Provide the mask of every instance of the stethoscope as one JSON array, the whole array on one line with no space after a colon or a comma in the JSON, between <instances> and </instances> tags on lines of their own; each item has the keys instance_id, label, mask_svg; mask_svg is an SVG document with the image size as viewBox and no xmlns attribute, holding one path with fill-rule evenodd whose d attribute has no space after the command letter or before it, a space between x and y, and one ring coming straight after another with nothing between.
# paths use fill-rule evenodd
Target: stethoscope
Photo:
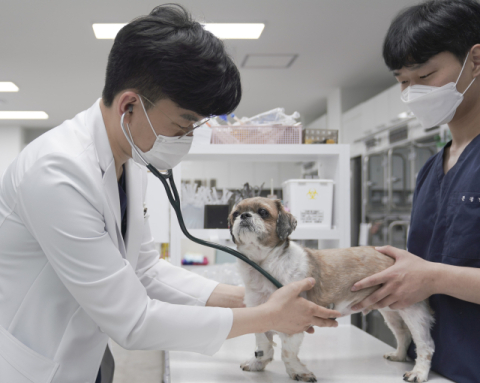
<instances>
[{"instance_id":1,"label":"stethoscope","mask_svg":"<svg viewBox=\"0 0 480 383\"><path fill-rule=\"evenodd\" d=\"M186 228L181 210L180 200L173 176L172 170L170 169L163 173L145 160L133 142L130 132L127 133L124 126L124 117L127 112L122 114L121 121L121 126L126 138L139 157L154 176L156 176L163 184L171 205L175 212L181 229L185 236L192 241L199 244L226 252L240 259L248 264L258 271L274 284L278 289L284 286L271 275L257 264L244 255L237 251L225 246L197 238L191 235ZM130 113L134 107L130 106L129 111Z\"/></svg>"}]
</instances>

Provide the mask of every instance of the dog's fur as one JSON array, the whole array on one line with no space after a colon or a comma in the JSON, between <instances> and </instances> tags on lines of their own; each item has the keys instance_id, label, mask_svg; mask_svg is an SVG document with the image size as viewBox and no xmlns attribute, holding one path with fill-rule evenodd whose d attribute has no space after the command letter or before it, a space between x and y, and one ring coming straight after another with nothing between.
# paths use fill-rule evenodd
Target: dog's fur
<instances>
[{"instance_id":1,"label":"dog's fur","mask_svg":"<svg viewBox=\"0 0 480 383\"><path fill-rule=\"evenodd\" d=\"M339 311L345 316L355 312L350 308L375 291L379 287L373 287L354 292L350 291L353 284L362 279L390 267L395 261L391 258L378 252L372 247L358 247L343 249L315 250L304 248L289 240L289 236L296 227L296 219L289 213L285 211L279 200L256 197L243 200L233 209L229 217L229 225L232 238L239 251L258 264L272 275L284 285L309 277L315 277L316 285L303 296L309 300L321 306ZM401 310L392 310L387 307L379 310L396 338L398 347L395 352L384 355L386 359L393 361L405 361L408 346L413 338L417 348L417 358L413 370L405 373L404 380L412 382L422 382L427 381L434 349L434 344L430 334L433 318L427 301L423 301ZM238 266L245 285L245 303L248 307L257 306L267 301L276 288L273 284L249 265L240 261ZM316 378L297 357L303 338L303 333L292 335L278 333L282 342L282 360L291 379L314 382ZM273 359L273 335L277 332L269 332L256 335L256 356L241 365L243 370L260 371Z\"/></svg>"}]
</instances>

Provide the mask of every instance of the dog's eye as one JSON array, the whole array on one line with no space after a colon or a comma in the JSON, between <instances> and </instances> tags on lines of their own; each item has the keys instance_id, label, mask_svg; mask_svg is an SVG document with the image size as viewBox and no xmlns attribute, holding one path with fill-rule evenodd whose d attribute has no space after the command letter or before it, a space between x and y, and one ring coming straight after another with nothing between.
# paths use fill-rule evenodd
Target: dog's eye
<instances>
[{"instance_id":1,"label":"dog's eye","mask_svg":"<svg viewBox=\"0 0 480 383\"><path fill-rule=\"evenodd\" d=\"M239 212L237 211L232 214L233 219L235 219L239 214Z\"/></svg>"},{"instance_id":2,"label":"dog's eye","mask_svg":"<svg viewBox=\"0 0 480 383\"><path fill-rule=\"evenodd\" d=\"M268 211L264 209L259 209L258 212L259 215L263 218L267 217L268 215Z\"/></svg>"}]
</instances>

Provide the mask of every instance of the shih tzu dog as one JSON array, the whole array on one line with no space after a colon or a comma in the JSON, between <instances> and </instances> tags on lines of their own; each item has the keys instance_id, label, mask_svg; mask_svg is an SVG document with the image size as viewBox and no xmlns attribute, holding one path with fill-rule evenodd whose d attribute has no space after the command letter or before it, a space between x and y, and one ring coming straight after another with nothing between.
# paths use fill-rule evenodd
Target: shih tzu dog
<instances>
[{"instance_id":1,"label":"shih tzu dog","mask_svg":"<svg viewBox=\"0 0 480 383\"><path fill-rule=\"evenodd\" d=\"M373 287L354 292L350 291L353 284L362 279L390 267L395 260L369 247L357 247L342 249L318 250L304 248L289 240L289 236L296 227L296 220L293 215L285 211L279 200L256 197L243 200L234 207L228 219L232 238L239 251L262 267L284 285L309 277L315 278L316 283L312 289L303 294L305 298L321 306L338 311L346 316L354 312L351 308L379 288ZM397 339L397 350L383 356L390 361L405 361L408 347L412 339L416 345L417 358L413 370L405 373L404 380L411 382L423 382L427 381L434 349L434 343L430 335L433 318L427 301L423 301L401 310L392 310L387 307L379 310ZM270 331L266 333L256 334L256 347L255 356L241 365L242 370L253 371L262 371L273 358L274 352L273 334L277 333L282 341L282 351L281 356L289 376L295 380L315 382L316 378L297 357L303 338L303 333L291 335ZM277 288L257 271L244 262L239 262L238 266L245 285L245 303L248 307L257 306L265 302Z\"/></svg>"}]
</instances>

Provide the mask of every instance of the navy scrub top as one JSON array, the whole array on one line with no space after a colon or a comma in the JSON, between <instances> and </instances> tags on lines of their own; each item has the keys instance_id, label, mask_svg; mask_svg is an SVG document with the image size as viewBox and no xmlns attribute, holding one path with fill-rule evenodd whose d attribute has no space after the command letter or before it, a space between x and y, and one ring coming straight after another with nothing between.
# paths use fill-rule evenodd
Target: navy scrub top
<instances>
[{"instance_id":1,"label":"navy scrub top","mask_svg":"<svg viewBox=\"0 0 480 383\"><path fill-rule=\"evenodd\" d=\"M461 154L457 162L445 175L443 169L444 149L429 159L419 173L414 195L408 244L408 251L429 261L464 267L480 267L480 135L477 135L468 145ZM435 351L432 361L433 370L458 383L480 383L480 305L463 301L447 295L432 295L429 300L434 313L435 323L431 333L435 344ZM414 358L414 348L412 343L409 349L409 356ZM452 145L450 140L446 147Z\"/></svg>"}]
</instances>

